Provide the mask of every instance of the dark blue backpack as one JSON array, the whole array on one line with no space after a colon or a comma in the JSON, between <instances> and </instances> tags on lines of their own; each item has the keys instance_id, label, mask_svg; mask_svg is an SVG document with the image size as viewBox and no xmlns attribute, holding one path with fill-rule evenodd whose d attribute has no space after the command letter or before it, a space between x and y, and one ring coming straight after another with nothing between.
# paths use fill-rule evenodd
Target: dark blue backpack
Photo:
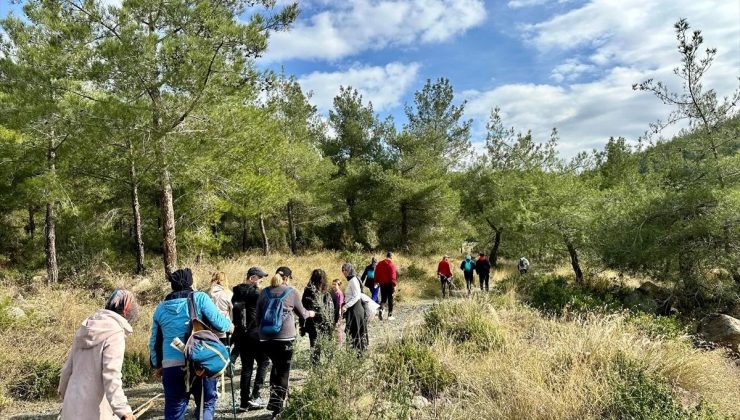
<instances>
[{"instance_id":1,"label":"dark blue backpack","mask_svg":"<svg viewBox=\"0 0 740 420\"><path fill-rule=\"evenodd\" d=\"M293 289L289 288L279 295L275 296L271 293L269 288L265 288L264 292L267 300L263 310L262 319L260 323L260 333L267 336L276 335L281 331L283 323L284 313L284 301Z\"/></svg>"}]
</instances>

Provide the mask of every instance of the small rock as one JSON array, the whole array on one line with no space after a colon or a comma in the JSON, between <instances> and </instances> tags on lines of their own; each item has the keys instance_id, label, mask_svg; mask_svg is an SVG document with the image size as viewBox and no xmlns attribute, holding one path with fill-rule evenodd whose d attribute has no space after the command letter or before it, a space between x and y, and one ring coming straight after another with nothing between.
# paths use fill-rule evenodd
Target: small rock
<instances>
[{"instance_id":1,"label":"small rock","mask_svg":"<svg viewBox=\"0 0 740 420\"><path fill-rule=\"evenodd\" d=\"M623 303L628 307L640 310L649 313L655 314L659 310L658 305L656 301L644 291L638 289L628 294L623 300Z\"/></svg>"},{"instance_id":2,"label":"small rock","mask_svg":"<svg viewBox=\"0 0 740 420\"><path fill-rule=\"evenodd\" d=\"M424 396L416 395L412 400L412 405L416 410L421 409L429 406L431 404L430 403L427 398L423 397Z\"/></svg>"},{"instance_id":3,"label":"small rock","mask_svg":"<svg viewBox=\"0 0 740 420\"><path fill-rule=\"evenodd\" d=\"M724 314L712 314L701 320L698 330L707 340L718 343L729 345L737 349L740 345L740 320Z\"/></svg>"},{"instance_id":4,"label":"small rock","mask_svg":"<svg viewBox=\"0 0 740 420\"><path fill-rule=\"evenodd\" d=\"M26 317L25 313L21 308L12 306L14 307L8 307L6 310L6 314L10 317L17 320L22 319Z\"/></svg>"}]
</instances>

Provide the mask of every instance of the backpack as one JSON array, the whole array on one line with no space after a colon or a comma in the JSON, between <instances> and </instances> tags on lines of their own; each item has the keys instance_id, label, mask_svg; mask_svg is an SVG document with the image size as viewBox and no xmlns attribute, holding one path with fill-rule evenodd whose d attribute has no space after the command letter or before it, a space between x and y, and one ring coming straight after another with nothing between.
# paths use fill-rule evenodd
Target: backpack
<instances>
[{"instance_id":1,"label":"backpack","mask_svg":"<svg viewBox=\"0 0 740 420\"><path fill-rule=\"evenodd\" d=\"M290 293L292 289L290 287L279 296L275 296L270 292L269 288L265 288L263 293L266 295L267 301L264 308L260 325L260 333L267 336L276 335L281 331L283 323L284 313L284 300Z\"/></svg>"},{"instance_id":2,"label":"backpack","mask_svg":"<svg viewBox=\"0 0 740 420\"><path fill-rule=\"evenodd\" d=\"M204 322L197 318L194 297L194 293L188 294L188 307L190 318L190 335L185 345L185 349L184 353L186 361L195 368L196 375L203 377L214 377L219 376L228 368L230 354L228 349L213 332L206 327Z\"/></svg>"},{"instance_id":3,"label":"backpack","mask_svg":"<svg viewBox=\"0 0 740 420\"><path fill-rule=\"evenodd\" d=\"M473 264L472 260L467 260L467 259L465 260L464 271L472 271L473 269Z\"/></svg>"}]
</instances>

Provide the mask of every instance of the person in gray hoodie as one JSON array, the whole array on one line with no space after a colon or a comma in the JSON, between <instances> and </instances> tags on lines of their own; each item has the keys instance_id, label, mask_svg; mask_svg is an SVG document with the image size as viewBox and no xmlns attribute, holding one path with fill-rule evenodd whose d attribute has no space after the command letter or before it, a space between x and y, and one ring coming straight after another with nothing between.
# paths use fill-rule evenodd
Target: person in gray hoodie
<instances>
[{"instance_id":1,"label":"person in gray hoodie","mask_svg":"<svg viewBox=\"0 0 740 420\"><path fill-rule=\"evenodd\" d=\"M84 321L78 330L66 361L61 371L58 392L64 404L60 415L62 420L90 420L120 418L126 420L134 420L132 410L124 393L121 373L125 349L125 340L132 332L131 322L138 316L138 306L131 292L117 288L109 298L104 309L99 310Z\"/></svg>"}]
</instances>

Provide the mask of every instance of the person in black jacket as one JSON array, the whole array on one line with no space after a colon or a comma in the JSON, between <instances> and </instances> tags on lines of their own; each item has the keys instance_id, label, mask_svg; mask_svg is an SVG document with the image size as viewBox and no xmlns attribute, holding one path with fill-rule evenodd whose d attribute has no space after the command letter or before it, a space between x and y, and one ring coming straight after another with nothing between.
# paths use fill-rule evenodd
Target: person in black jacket
<instances>
[{"instance_id":1,"label":"person in black jacket","mask_svg":"<svg viewBox=\"0 0 740 420\"><path fill-rule=\"evenodd\" d=\"M311 356L311 361L315 366L319 362L321 351L321 341L330 339L334 325L335 311L333 300L329 290L329 286L327 276L324 270L320 269L315 269L312 273L309 282L304 290L301 303L306 310L311 310L315 312L315 316L311 318L306 319L304 324L301 328L301 335L308 334L312 351Z\"/></svg>"},{"instance_id":2,"label":"person in black jacket","mask_svg":"<svg viewBox=\"0 0 740 420\"><path fill-rule=\"evenodd\" d=\"M379 295L380 287L375 283L374 278L375 267L376 267L378 262L376 257L372 257L371 262L364 270L362 274L359 282L370 290L372 300L376 303L380 304L380 299Z\"/></svg>"},{"instance_id":3,"label":"person in black jacket","mask_svg":"<svg viewBox=\"0 0 740 420\"><path fill-rule=\"evenodd\" d=\"M484 285L485 283L485 291L489 291L489 279L491 268L491 263L486 257L484 253L479 253L479 257L476 261L475 266L475 270L478 274L481 291L484 291Z\"/></svg>"},{"instance_id":4,"label":"person in black jacket","mask_svg":"<svg viewBox=\"0 0 740 420\"><path fill-rule=\"evenodd\" d=\"M265 408L266 404L260 397L260 390L263 386L269 364L269 360L260 343L259 334L259 325L257 313L257 302L260 295L259 283L269 275L258 267L252 267L247 271L245 282L234 287L232 300L235 331L232 339L236 351L241 358L242 365L240 385L240 407L245 410ZM250 395L250 385L254 362L257 362L257 370L252 390Z\"/></svg>"}]
</instances>

